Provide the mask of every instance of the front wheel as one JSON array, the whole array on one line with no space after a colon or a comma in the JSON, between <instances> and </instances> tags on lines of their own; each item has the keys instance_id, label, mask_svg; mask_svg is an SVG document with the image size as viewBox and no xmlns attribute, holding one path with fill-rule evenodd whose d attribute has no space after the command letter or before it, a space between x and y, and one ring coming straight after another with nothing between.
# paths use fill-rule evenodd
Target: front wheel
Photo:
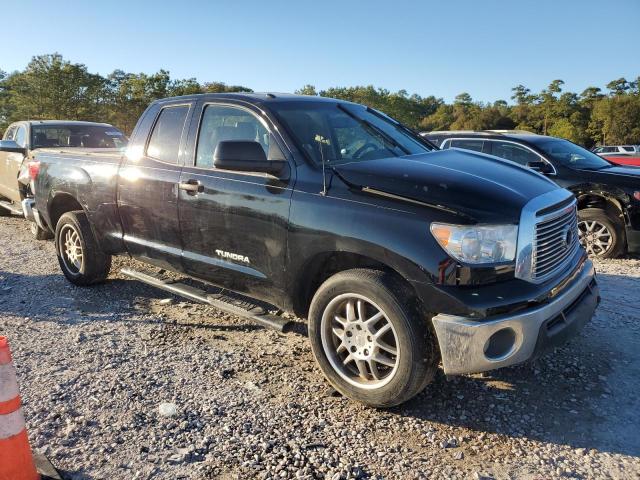
<instances>
[{"instance_id":1,"label":"front wheel","mask_svg":"<svg viewBox=\"0 0 640 480\"><path fill-rule=\"evenodd\" d=\"M404 286L389 274L376 270L357 269L338 273L323 283L314 296L309 313L309 335L313 352L325 376L335 389L347 397L375 407L390 407L404 402L416 395L432 380L435 375L439 361L435 339L428 327L428 318L420 316Z\"/></svg>"},{"instance_id":2,"label":"front wheel","mask_svg":"<svg viewBox=\"0 0 640 480\"><path fill-rule=\"evenodd\" d=\"M79 286L86 286L104 281L109 273L111 265L111 256L104 254L99 248L84 212L80 211L63 213L57 224L55 235L55 243L59 264L66 278L72 283Z\"/></svg>"},{"instance_id":3,"label":"front wheel","mask_svg":"<svg viewBox=\"0 0 640 480\"><path fill-rule=\"evenodd\" d=\"M591 257L600 258L616 258L624 252L625 246L623 228L617 220L611 218L604 209L586 208L578 212L578 222L579 236L581 243Z\"/></svg>"}]
</instances>

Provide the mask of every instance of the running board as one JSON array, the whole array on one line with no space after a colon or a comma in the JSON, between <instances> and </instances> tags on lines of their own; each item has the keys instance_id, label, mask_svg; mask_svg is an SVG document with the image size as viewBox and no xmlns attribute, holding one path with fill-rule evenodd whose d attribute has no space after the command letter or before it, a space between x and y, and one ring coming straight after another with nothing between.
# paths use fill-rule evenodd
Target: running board
<instances>
[{"instance_id":1,"label":"running board","mask_svg":"<svg viewBox=\"0 0 640 480\"><path fill-rule=\"evenodd\" d=\"M249 319L262 325L267 328L282 332L290 321L280 316L266 313L265 309L257 305L250 309L246 309L230 303L233 299L222 294L210 294L205 290L200 289L172 279L166 279L124 267L120 272L124 275L150 285L197 302L208 304L224 312L244 318ZM225 297L230 301L224 301Z\"/></svg>"},{"instance_id":2,"label":"running board","mask_svg":"<svg viewBox=\"0 0 640 480\"><path fill-rule=\"evenodd\" d=\"M18 207L13 203L2 200L0 200L0 207L10 211L11 212L18 215L23 216L23 212L21 208Z\"/></svg>"}]
</instances>

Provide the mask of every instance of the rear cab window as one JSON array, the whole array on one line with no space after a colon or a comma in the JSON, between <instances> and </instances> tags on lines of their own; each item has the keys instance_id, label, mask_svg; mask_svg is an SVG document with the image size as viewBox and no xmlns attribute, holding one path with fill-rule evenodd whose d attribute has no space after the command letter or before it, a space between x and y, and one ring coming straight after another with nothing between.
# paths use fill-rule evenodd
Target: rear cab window
<instances>
[{"instance_id":1,"label":"rear cab window","mask_svg":"<svg viewBox=\"0 0 640 480\"><path fill-rule=\"evenodd\" d=\"M76 148L124 148L127 144L127 139L121 131L114 127L109 125L69 124L40 124L38 125L33 125L31 130L31 148L71 147Z\"/></svg>"}]
</instances>

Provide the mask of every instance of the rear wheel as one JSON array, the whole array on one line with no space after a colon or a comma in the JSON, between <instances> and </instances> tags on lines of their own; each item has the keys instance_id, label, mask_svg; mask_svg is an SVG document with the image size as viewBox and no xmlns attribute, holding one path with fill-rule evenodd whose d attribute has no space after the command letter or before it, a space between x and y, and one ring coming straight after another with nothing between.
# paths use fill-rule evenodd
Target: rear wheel
<instances>
[{"instance_id":1,"label":"rear wheel","mask_svg":"<svg viewBox=\"0 0 640 480\"><path fill-rule=\"evenodd\" d=\"M104 254L99 248L84 212L80 211L64 213L57 223L55 235L55 243L59 264L66 278L72 283L79 286L86 286L104 281L109 273L111 265L111 256Z\"/></svg>"},{"instance_id":2,"label":"rear wheel","mask_svg":"<svg viewBox=\"0 0 640 480\"><path fill-rule=\"evenodd\" d=\"M596 258L613 258L617 257L623 253L625 248L624 241L623 228L619 221L610 217L604 209L588 208L578 211L578 223L579 235L581 243L589 255Z\"/></svg>"},{"instance_id":3,"label":"rear wheel","mask_svg":"<svg viewBox=\"0 0 640 480\"><path fill-rule=\"evenodd\" d=\"M324 374L334 388L347 397L375 407L389 407L400 404L416 395L433 379L439 361L435 339L427 325L428 319L419 316L403 286L388 274L379 271L360 269L338 273L323 283L314 296L309 313L309 335L313 352Z\"/></svg>"}]
</instances>

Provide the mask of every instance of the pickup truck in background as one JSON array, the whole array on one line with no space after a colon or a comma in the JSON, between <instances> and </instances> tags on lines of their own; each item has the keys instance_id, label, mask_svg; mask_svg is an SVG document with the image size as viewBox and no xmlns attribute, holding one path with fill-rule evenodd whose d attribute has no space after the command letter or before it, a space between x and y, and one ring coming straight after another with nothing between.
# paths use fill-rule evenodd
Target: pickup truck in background
<instances>
[{"instance_id":1,"label":"pickup truck in background","mask_svg":"<svg viewBox=\"0 0 640 480\"><path fill-rule=\"evenodd\" d=\"M45 148L78 148L87 151L98 149L124 149L128 140L118 129L108 124L91 122L44 120L21 121L10 124L6 130L0 143L0 216L14 214L24 215L33 220L30 208L33 201L33 195L29 170L29 163L35 151ZM45 239L51 234L45 229L39 228L37 222L32 221L32 231L37 239Z\"/></svg>"},{"instance_id":2,"label":"pickup truck in background","mask_svg":"<svg viewBox=\"0 0 640 480\"><path fill-rule=\"evenodd\" d=\"M406 401L422 390L433 378L440 362L446 374L481 372L524 362L576 334L593 315L600 298L593 265L579 244L575 197L538 173L485 155L457 150L439 151L411 130L382 113L361 105L332 99L278 94L205 94L154 101L138 121L125 155L44 150L35 154L35 205L42 227L55 231L55 244L61 271L74 285L89 286L106 280L113 255L131 255L147 266L123 270L123 274L163 289L225 310L280 330L287 325L282 310L308 319L308 335L315 358L328 381L345 396L376 407L388 407ZM232 300L242 294L241 306Z\"/></svg>"}]
</instances>

